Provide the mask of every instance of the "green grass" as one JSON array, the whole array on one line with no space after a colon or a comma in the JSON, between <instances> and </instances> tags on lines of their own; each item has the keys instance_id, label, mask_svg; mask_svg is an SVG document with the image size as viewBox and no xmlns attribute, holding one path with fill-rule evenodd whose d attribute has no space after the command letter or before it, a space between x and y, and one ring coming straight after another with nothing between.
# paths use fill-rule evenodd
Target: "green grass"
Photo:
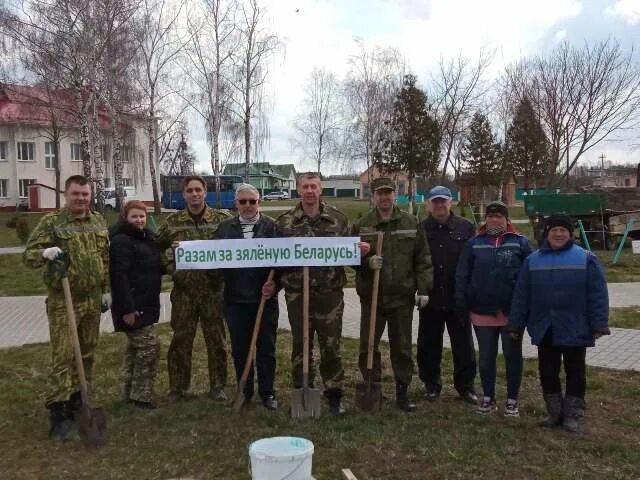
<instances>
[{"instance_id":1,"label":"green grass","mask_svg":"<svg viewBox=\"0 0 640 480\"><path fill-rule=\"evenodd\" d=\"M41 269L35 269L24 266L22 262L22 254L5 254L0 256L0 296L18 296L41 295L46 294L46 289L43 283Z\"/></svg>"},{"instance_id":2,"label":"green grass","mask_svg":"<svg viewBox=\"0 0 640 480\"><path fill-rule=\"evenodd\" d=\"M628 479L640 476L640 373L588 369L587 434L578 436L539 427L537 423L543 414L535 361L525 361L520 420L479 417L446 386L440 401L432 404L421 400L416 414L401 414L392 403L392 382L387 346L383 344L385 403L381 412L374 414L357 413L350 402L344 418L333 418L325 412L319 420L293 421L289 415L289 334L279 333L277 386L280 404L278 413L270 413L252 403L239 415L203 396L187 403L168 406L161 395L157 412L141 412L119 400L119 371L126 341L121 334L103 335L99 346L93 386L97 403L107 410L110 442L100 450L85 449L77 439L63 445L54 445L46 439L48 418L41 402L48 375L48 345L38 345L0 350L0 448L0 471L5 479L166 479L180 477L230 479L247 479L248 445L258 438L280 435L302 436L314 442L313 473L318 480L340 479L340 468L350 468L359 479L555 479ZM346 392L351 403L355 383L361 380L355 369L356 341L344 340L343 357L346 370ZM206 390L206 361L203 342L198 334L194 356L194 392ZM167 324L159 327L163 345L156 391L163 395L167 392L166 350L171 335ZM452 375L450 352L446 350L443 375L448 383ZM504 371L499 369L499 403L504 403ZM411 393L416 398L420 392L416 378Z\"/></svg>"},{"instance_id":3,"label":"green grass","mask_svg":"<svg viewBox=\"0 0 640 480\"><path fill-rule=\"evenodd\" d=\"M640 307L630 307L626 308L614 308L610 310L609 326L613 327L635 329L640 329Z\"/></svg>"}]
</instances>

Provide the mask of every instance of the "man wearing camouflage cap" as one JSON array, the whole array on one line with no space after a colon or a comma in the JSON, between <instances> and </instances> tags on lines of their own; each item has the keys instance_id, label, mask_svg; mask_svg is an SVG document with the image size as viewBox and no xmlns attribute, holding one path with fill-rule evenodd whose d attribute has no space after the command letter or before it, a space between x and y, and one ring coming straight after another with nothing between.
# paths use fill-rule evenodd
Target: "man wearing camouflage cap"
<instances>
[{"instance_id":1,"label":"man wearing camouflage cap","mask_svg":"<svg viewBox=\"0 0 640 480\"><path fill-rule=\"evenodd\" d=\"M64 193L65 205L61 210L45 215L40 221L28 240L23 257L24 262L28 267L38 268L44 266L43 273L47 291L46 309L49 323L52 373L52 388L45 401L45 405L50 411L50 438L55 441L68 440L69 422L73 417L73 412L81 409L81 398L69 332L69 327L61 279L62 268L66 271L71 291L85 373L90 381L93 366L94 352L98 342L101 308L107 309L110 303L109 284L109 238L105 220L101 215L90 210L91 186L85 177L76 174L66 180Z\"/></svg>"},{"instance_id":2,"label":"man wearing camouflage cap","mask_svg":"<svg viewBox=\"0 0 640 480\"><path fill-rule=\"evenodd\" d=\"M357 270L356 287L361 300L361 317L359 367L364 377L367 371L366 364L373 275L374 270L381 270L375 334L373 381L379 382L381 377L381 357L378 346L386 324L388 328L391 362L396 383L396 401L399 408L406 412L413 412L417 406L409 400L407 392L413 372L412 347L412 322L414 306L422 309L427 305L429 292L433 281L433 272L428 245L416 217L402 211L395 204L395 182L389 178L377 178L370 183L375 207L353 225L352 233L359 236L371 245L361 267ZM375 255L377 232L384 232L382 256Z\"/></svg>"}]
</instances>

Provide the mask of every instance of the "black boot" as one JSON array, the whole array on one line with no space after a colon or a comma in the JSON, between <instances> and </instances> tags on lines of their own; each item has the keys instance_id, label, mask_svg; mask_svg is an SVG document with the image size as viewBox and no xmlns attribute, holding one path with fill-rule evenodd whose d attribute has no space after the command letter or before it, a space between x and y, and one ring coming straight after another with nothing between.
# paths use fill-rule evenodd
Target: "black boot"
<instances>
[{"instance_id":1,"label":"black boot","mask_svg":"<svg viewBox=\"0 0 640 480\"><path fill-rule=\"evenodd\" d=\"M333 388L327 389L324 393L328 400L329 406L329 412L335 415L342 415L345 413L345 409L342 403L342 397L343 393L340 388Z\"/></svg>"},{"instance_id":2,"label":"black boot","mask_svg":"<svg viewBox=\"0 0 640 480\"><path fill-rule=\"evenodd\" d=\"M80 391L71 394L67 403L67 417L71 420L75 420L78 414L82 407L82 399Z\"/></svg>"},{"instance_id":3,"label":"black boot","mask_svg":"<svg viewBox=\"0 0 640 480\"><path fill-rule=\"evenodd\" d=\"M582 428L581 421L584 416L585 404L583 398L566 395L564 400L562 425L565 430L574 433L580 433Z\"/></svg>"},{"instance_id":4,"label":"black boot","mask_svg":"<svg viewBox=\"0 0 640 480\"><path fill-rule=\"evenodd\" d=\"M55 402L49 405L50 415L50 423L49 438L54 441L59 442L65 441L69 439L69 432L68 415L66 402Z\"/></svg>"},{"instance_id":5,"label":"black boot","mask_svg":"<svg viewBox=\"0 0 640 480\"><path fill-rule=\"evenodd\" d=\"M400 383L396 383L396 402L398 406L402 411L407 412L414 412L416 409L416 404L410 401L407 395L408 386Z\"/></svg>"},{"instance_id":6,"label":"black boot","mask_svg":"<svg viewBox=\"0 0 640 480\"><path fill-rule=\"evenodd\" d=\"M542 426L547 427L554 427L559 426L562 422L562 393L555 393L553 394L545 394L543 395L546 407L548 413L548 417L542 421Z\"/></svg>"}]
</instances>

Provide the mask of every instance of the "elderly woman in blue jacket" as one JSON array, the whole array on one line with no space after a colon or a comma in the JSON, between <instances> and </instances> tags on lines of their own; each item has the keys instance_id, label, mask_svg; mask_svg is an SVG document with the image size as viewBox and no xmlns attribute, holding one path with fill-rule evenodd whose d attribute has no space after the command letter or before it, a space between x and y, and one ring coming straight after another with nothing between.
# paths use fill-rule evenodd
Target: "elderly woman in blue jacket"
<instances>
[{"instance_id":1,"label":"elderly woman in blue jacket","mask_svg":"<svg viewBox=\"0 0 640 480\"><path fill-rule=\"evenodd\" d=\"M479 369L483 392L483 398L476 410L478 414L489 415L498 410L495 398L496 384L496 367L499 341L501 341L505 361L507 382L507 399L504 412L505 417L519 417L518 398L523 369L522 348L521 339L513 339L506 330L509 315L514 285L524 260L531 252L531 247L526 237L516 232L509 220L508 207L501 202L492 202L486 206L485 219L486 223L480 229L477 236L468 241L463 248L456 271L456 299L457 315L461 322L471 321L478 341L479 355Z\"/></svg>"},{"instance_id":2,"label":"elderly woman in blue jacket","mask_svg":"<svg viewBox=\"0 0 640 480\"><path fill-rule=\"evenodd\" d=\"M547 221L545 227L545 238L540 248L527 259L517 281L507 328L515 337L526 326L532 341L538 348L539 374L548 416L542 424L550 427L560 425L567 431L579 433L585 408L586 372L586 347L592 347L600 336L609 334L608 321L609 310L607 285L602 267L596 256L573 243L573 220L565 215L552 215ZM563 400L559 374L562 361L566 376L566 392Z\"/></svg>"}]
</instances>

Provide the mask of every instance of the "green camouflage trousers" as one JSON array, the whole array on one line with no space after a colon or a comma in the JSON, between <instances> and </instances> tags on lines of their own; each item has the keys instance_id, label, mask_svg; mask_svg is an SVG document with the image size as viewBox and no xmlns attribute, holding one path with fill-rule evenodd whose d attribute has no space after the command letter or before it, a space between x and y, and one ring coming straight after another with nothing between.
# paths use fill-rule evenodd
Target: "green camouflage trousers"
<instances>
[{"instance_id":1,"label":"green camouflage trousers","mask_svg":"<svg viewBox=\"0 0 640 480\"><path fill-rule=\"evenodd\" d=\"M79 383L76 370L73 350L70 339L64 296L50 295L47 300L47 312L49 323L51 354L51 365L50 390L44 403L47 407L54 402L67 401L72 393L79 391ZM79 340L87 382L90 382L94 360L94 353L98 342L100 319L100 292L87 296L73 297L73 302Z\"/></svg>"},{"instance_id":2,"label":"green camouflage trousers","mask_svg":"<svg viewBox=\"0 0 640 480\"><path fill-rule=\"evenodd\" d=\"M171 326L174 333L168 351L167 358L170 388L171 392L187 392L190 388L193 343L199 321L200 322L207 351L210 388L225 387L227 379L227 364L226 333L223 312L223 300L222 291L214 292L210 291L197 293L180 291L174 288L171 293Z\"/></svg>"},{"instance_id":3,"label":"green camouflage trousers","mask_svg":"<svg viewBox=\"0 0 640 480\"><path fill-rule=\"evenodd\" d=\"M406 385L410 384L413 372L412 347L412 318L414 306L411 302L411 304L388 308L378 305L377 312L374 347L373 368L373 381L378 383L381 379L381 355L379 349L379 343L386 325L388 325L388 333L391 364L396 382ZM362 375L366 379L367 367L367 359L369 328L371 305L371 299L361 298L361 318L360 329L359 366Z\"/></svg>"},{"instance_id":4,"label":"green camouflage trousers","mask_svg":"<svg viewBox=\"0 0 640 480\"><path fill-rule=\"evenodd\" d=\"M122 374L123 386L123 396L125 401L130 400L145 402L153 402L153 389L156 376L160 350L160 342L155 330L155 325L150 325L139 329L126 332L128 341Z\"/></svg>"},{"instance_id":5,"label":"green camouflage trousers","mask_svg":"<svg viewBox=\"0 0 640 480\"><path fill-rule=\"evenodd\" d=\"M314 289L310 294L309 317L310 326L309 343L309 383L313 387L315 375L315 368L313 362L313 345L314 335L317 334L320 351L320 372L325 389L342 388L342 383L344 379L344 371L342 365L340 346L342 330L342 319L344 307L343 289L323 290ZM292 335L292 351L291 355L293 388L302 388L303 338L303 292L285 292L288 314Z\"/></svg>"}]
</instances>

